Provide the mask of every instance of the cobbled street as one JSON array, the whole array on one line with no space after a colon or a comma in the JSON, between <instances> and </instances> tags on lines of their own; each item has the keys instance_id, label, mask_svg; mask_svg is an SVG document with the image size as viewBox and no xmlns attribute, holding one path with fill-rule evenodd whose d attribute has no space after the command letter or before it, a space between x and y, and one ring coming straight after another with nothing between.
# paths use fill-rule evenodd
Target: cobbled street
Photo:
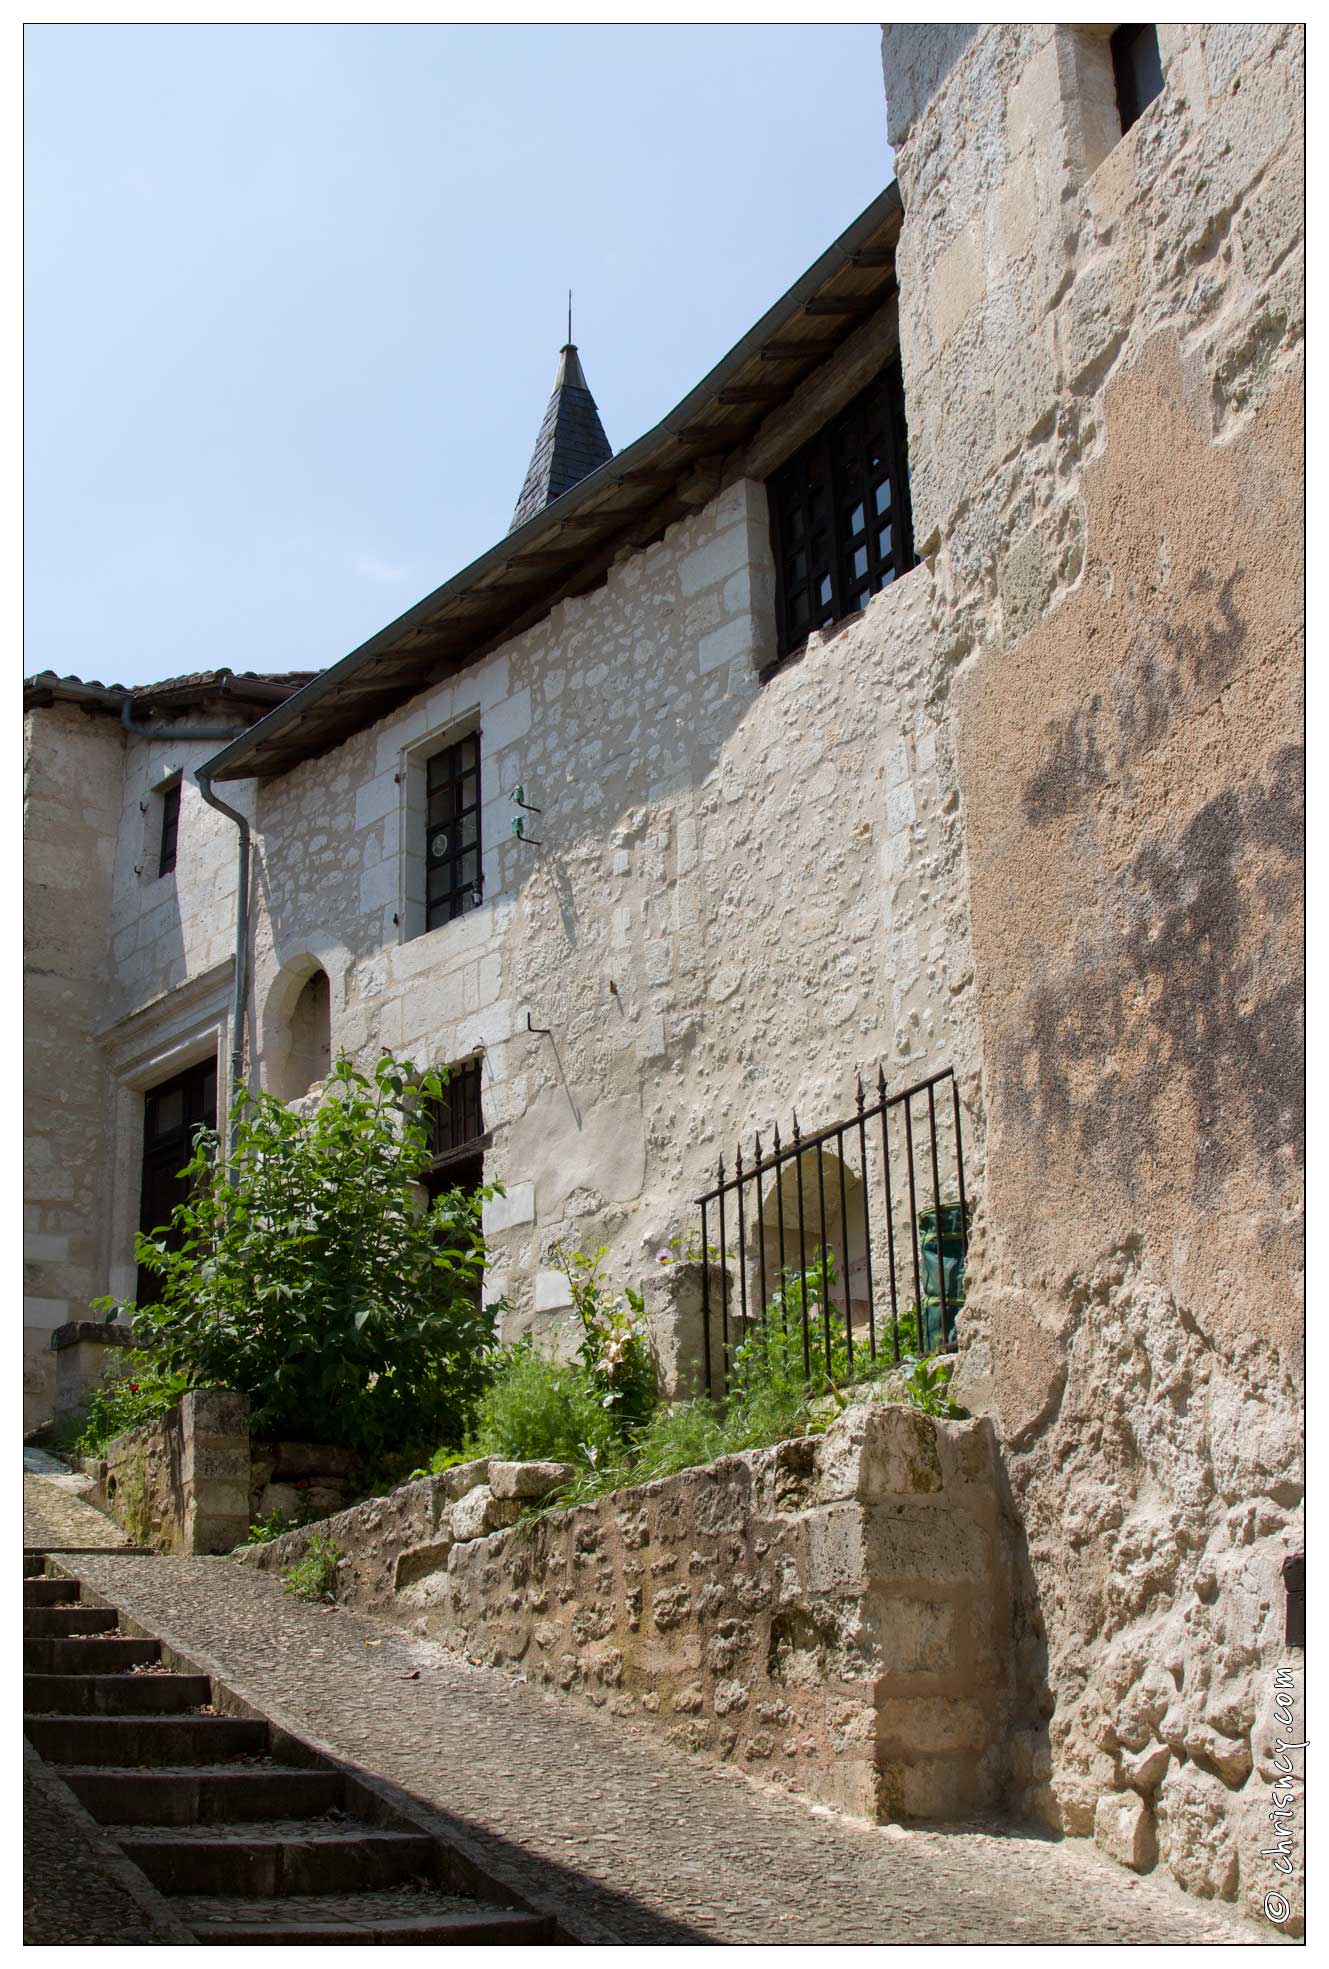
<instances>
[{"instance_id":1,"label":"cobbled street","mask_svg":"<svg viewBox=\"0 0 1329 1969\"><path fill-rule=\"evenodd\" d=\"M83 1581L285 1727L410 1794L492 1866L563 1916L591 1943L1258 1943L1270 1939L1228 1909L1189 1900L1163 1879L1137 1879L1100 1857L1087 1842L1053 1840L1030 1829L986 1823L929 1830L870 1827L838 1818L597 1714L361 1615L295 1602L273 1581L220 1558L144 1557L115 1550L124 1538L62 1478L37 1472L25 1475L25 1542L106 1548L77 1560ZM94 1939L93 1935L54 1933L50 1940Z\"/></svg>"}]
</instances>

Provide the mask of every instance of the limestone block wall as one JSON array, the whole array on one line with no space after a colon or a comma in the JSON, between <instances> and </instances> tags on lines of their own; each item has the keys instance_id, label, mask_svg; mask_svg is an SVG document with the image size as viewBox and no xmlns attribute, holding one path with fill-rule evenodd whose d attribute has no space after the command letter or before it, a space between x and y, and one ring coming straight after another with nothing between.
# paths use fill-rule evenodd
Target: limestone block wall
<instances>
[{"instance_id":1,"label":"limestone block wall","mask_svg":"<svg viewBox=\"0 0 1329 1969\"><path fill-rule=\"evenodd\" d=\"M92 1034L101 1025L109 985L108 952L110 886L121 802L123 742L116 726L63 703L27 713L24 734L24 1317L24 1427L32 1427L54 1413L55 1359L49 1344L53 1330L86 1314L88 1299L101 1289L98 1199L104 1182L106 1067Z\"/></svg>"},{"instance_id":2,"label":"limestone block wall","mask_svg":"<svg viewBox=\"0 0 1329 1969\"><path fill-rule=\"evenodd\" d=\"M159 1420L126 1433L109 1443L99 1466L96 1499L140 1543L164 1552L198 1554L227 1552L248 1534L250 1455L247 1397L223 1391L203 1391L186 1395L178 1405Z\"/></svg>"},{"instance_id":3,"label":"limestone block wall","mask_svg":"<svg viewBox=\"0 0 1329 1969\"><path fill-rule=\"evenodd\" d=\"M247 1538L250 1526L275 1510L290 1518L336 1511L359 1485L359 1458L339 1446L251 1440L248 1397L221 1390L191 1392L166 1415L112 1440L101 1458L84 1460L96 1483L95 1501L127 1528L137 1541L163 1552L216 1554L229 1552Z\"/></svg>"},{"instance_id":4,"label":"limestone block wall","mask_svg":"<svg viewBox=\"0 0 1329 1969\"><path fill-rule=\"evenodd\" d=\"M897 257L917 536L932 568L933 631L954 659L956 771L965 833L989 1158L956 1392L995 1416L1027 1541L1017 1630L1029 1723L1019 1745L1026 1809L1149 1866L1156 1854L1186 1888L1259 1906L1266 1886L1273 1674L1300 1661L1284 1644L1281 1562L1301 1542L1301 720L1302 29L1160 25L1165 90L1121 137L1103 31L1057 27L884 31L885 90L906 215Z\"/></svg>"},{"instance_id":5,"label":"limestone block wall","mask_svg":"<svg viewBox=\"0 0 1329 1969\"><path fill-rule=\"evenodd\" d=\"M219 750L224 741L172 739L170 721L163 719L152 737L130 735L125 743L123 786L115 857L110 924L112 993L101 1022L107 1025L229 959L234 951L237 832L233 823L203 802L193 775L197 766ZM159 876L162 787L178 774L181 793L175 870ZM243 784L222 791L229 804L251 813L254 789ZM202 723L197 709L172 722L184 728ZM210 706L206 723L217 723L219 712ZM234 716L235 731L243 729L243 717Z\"/></svg>"},{"instance_id":6,"label":"limestone block wall","mask_svg":"<svg viewBox=\"0 0 1329 1969\"><path fill-rule=\"evenodd\" d=\"M505 1530L516 1519L523 1465L468 1465L356 1508L323 1527L339 1546L338 1594L457 1649L662 1733L680 1746L733 1760L748 1772L875 1822L902 1817L952 1818L999 1802L1004 1794L1009 1683L1009 1531L1002 1511L990 1424L939 1422L902 1406L851 1409L824 1435L745 1454ZM262 1570L283 1570L300 1554L309 1534L295 1533L243 1556Z\"/></svg>"},{"instance_id":7,"label":"limestone block wall","mask_svg":"<svg viewBox=\"0 0 1329 1969\"><path fill-rule=\"evenodd\" d=\"M855 1071L883 1063L894 1087L953 1063L972 1106L977 1084L971 960L948 700L949 659L934 635L931 573L920 567L764 685L756 673L773 655L772 569L763 485L741 477L657 542L620 563L602 586L376 726L261 790L255 1002L262 1047L279 1048L292 988L316 961L331 977L333 1047L366 1058L379 1044L446 1061L484 1050L484 1117L494 1136L485 1169L508 1188L487 1219L499 1260L488 1291L507 1297L509 1334L560 1320L569 1300L549 1253L557 1240L610 1245L611 1270L638 1277L669 1237L693 1223L691 1199L709 1184L718 1156L797 1109L805 1126L851 1113ZM410 935L414 775L420 750L479 719L486 850L483 905L427 935ZM516 785L541 812L537 848L510 835ZM982 1169L982 1126L970 1113L972 1177Z\"/></svg>"}]
</instances>

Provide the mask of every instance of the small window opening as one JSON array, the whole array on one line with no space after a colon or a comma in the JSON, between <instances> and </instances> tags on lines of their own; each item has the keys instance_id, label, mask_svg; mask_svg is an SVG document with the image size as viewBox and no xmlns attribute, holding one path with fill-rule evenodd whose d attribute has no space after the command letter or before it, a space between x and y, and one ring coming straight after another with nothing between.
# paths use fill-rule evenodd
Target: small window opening
<instances>
[{"instance_id":1,"label":"small window opening","mask_svg":"<svg viewBox=\"0 0 1329 1969\"><path fill-rule=\"evenodd\" d=\"M172 872L176 866L181 796L181 782L177 780L161 792L161 822L158 873L160 877Z\"/></svg>"},{"instance_id":2,"label":"small window opening","mask_svg":"<svg viewBox=\"0 0 1329 1969\"><path fill-rule=\"evenodd\" d=\"M1119 25L1111 36L1110 46L1122 132L1126 134L1152 101L1161 94L1164 84L1156 25Z\"/></svg>"},{"instance_id":3,"label":"small window opening","mask_svg":"<svg viewBox=\"0 0 1329 1969\"><path fill-rule=\"evenodd\" d=\"M429 1102L428 1143L433 1161L423 1180L431 1201L444 1189L477 1187L483 1180L483 1151L488 1142L482 1111L482 1057L452 1066L442 1097Z\"/></svg>"},{"instance_id":4,"label":"small window opening","mask_svg":"<svg viewBox=\"0 0 1329 1969\"><path fill-rule=\"evenodd\" d=\"M914 565L902 375L897 356L857 398L772 476L768 486L773 550L777 569L777 648L782 658L806 642L808 635L866 607L872 596Z\"/></svg>"}]
</instances>

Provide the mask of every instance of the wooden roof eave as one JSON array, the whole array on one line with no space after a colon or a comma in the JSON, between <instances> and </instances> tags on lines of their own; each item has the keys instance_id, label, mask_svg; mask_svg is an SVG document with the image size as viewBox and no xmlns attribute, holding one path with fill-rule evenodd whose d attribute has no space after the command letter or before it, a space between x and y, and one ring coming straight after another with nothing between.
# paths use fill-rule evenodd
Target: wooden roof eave
<instances>
[{"instance_id":1,"label":"wooden roof eave","mask_svg":"<svg viewBox=\"0 0 1329 1969\"><path fill-rule=\"evenodd\" d=\"M210 760L212 778L272 777L332 746L539 621L565 598L598 584L623 548L643 545L699 503L684 490L690 478L719 486L725 461L739 457L761 425L894 290L894 244L902 214L893 184L710 374L656 427L273 711Z\"/></svg>"}]
</instances>

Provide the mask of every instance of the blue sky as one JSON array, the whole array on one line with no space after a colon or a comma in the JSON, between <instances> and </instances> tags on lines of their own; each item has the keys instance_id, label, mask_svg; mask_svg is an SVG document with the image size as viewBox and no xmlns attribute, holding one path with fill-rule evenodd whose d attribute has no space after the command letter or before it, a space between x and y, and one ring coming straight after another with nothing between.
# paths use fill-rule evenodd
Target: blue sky
<instances>
[{"instance_id":1,"label":"blue sky","mask_svg":"<svg viewBox=\"0 0 1329 1969\"><path fill-rule=\"evenodd\" d=\"M316 667L336 660L505 533L555 372L568 286L574 288L574 334L611 443L620 449L660 419L878 192L892 175L876 27L425 27L39 27L26 30L26 667L136 684L191 669Z\"/></svg>"}]
</instances>

